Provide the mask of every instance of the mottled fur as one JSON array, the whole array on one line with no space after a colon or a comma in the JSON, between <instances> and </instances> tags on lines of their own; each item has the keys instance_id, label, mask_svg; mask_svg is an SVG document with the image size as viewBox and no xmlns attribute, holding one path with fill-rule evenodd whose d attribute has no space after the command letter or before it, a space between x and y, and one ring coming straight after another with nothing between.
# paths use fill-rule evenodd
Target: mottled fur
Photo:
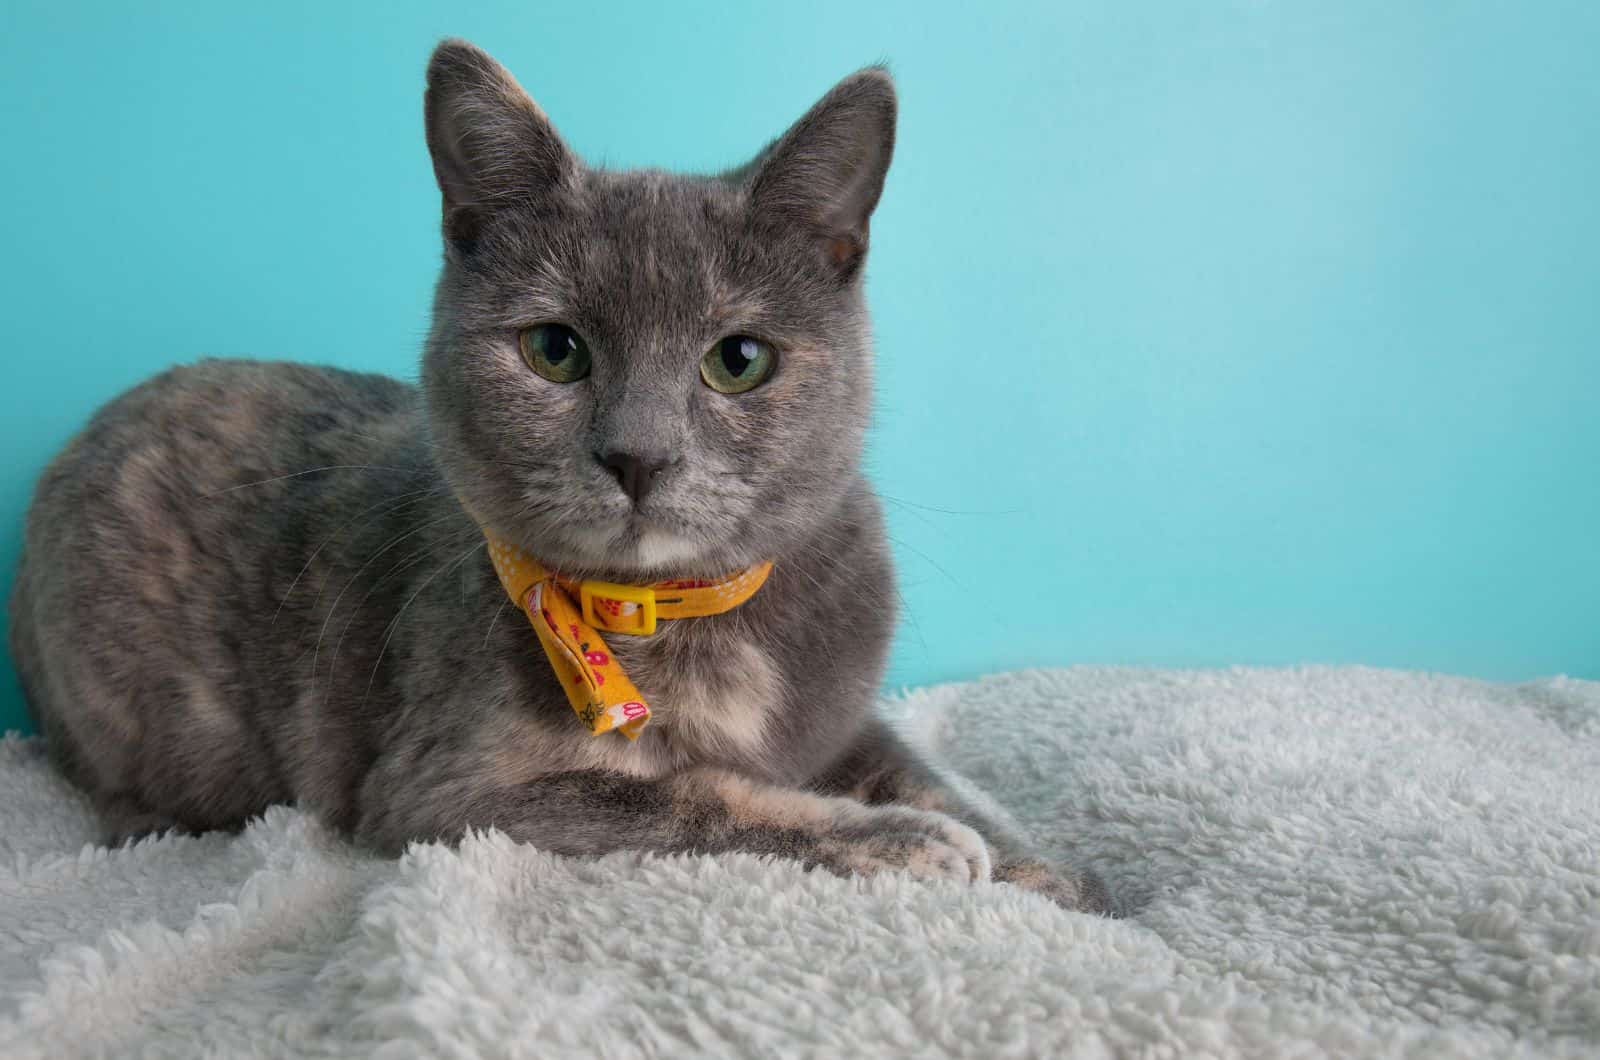
<instances>
[{"instance_id":1,"label":"mottled fur","mask_svg":"<svg viewBox=\"0 0 1600 1060\"><path fill-rule=\"evenodd\" d=\"M788 133L744 168L712 178L586 169L507 73L470 44L446 42L430 65L426 129L444 199L445 258L419 389L382 377L291 364L209 361L171 371L112 401L46 470L37 491L12 608L12 645L30 704L61 768L96 799L114 835L234 827L272 803L293 801L382 850L491 825L557 852L754 850L846 872L899 867L924 875L1008 879L1078 908L1108 907L1092 876L1048 869L964 807L870 716L896 607L878 506L858 467L870 404L870 340L860 281L869 224L892 150L895 102L888 76L870 69L843 81ZM652 638L610 637L612 648L656 712L640 741L591 736L577 723L521 615L509 606L485 556L476 517L565 572L627 581L714 575L770 558L776 570L753 600L723 616L668 623ZM734 397L709 390L696 371L703 350L729 333L756 333L780 350L780 370L766 385ZM550 319L575 327L595 351L591 377L562 386L533 375L517 354L517 330ZM614 450L648 455L669 467L637 507L597 457Z\"/></svg>"}]
</instances>

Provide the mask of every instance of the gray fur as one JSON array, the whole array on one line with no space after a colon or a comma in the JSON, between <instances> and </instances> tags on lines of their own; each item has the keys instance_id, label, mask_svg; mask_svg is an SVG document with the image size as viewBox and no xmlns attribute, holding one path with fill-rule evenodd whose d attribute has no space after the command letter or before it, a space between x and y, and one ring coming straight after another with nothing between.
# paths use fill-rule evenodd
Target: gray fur
<instances>
[{"instance_id":1,"label":"gray fur","mask_svg":"<svg viewBox=\"0 0 1600 1060\"><path fill-rule=\"evenodd\" d=\"M381 377L292 364L213 360L167 372L111 402L45 471L35 495L12 607L11 641L30 705L62 770L94 797L113 835L235 827L273 802L295 802L381 850L490 825L558 852L742 850L792 857L842 873L897 867L930 876L1010 878L1078 909L1108 907L1093 877L1047 869L964 807L870 716L895 614L891 567L877 503L858 466L871 400L871 349L860 281L870 218L892 153L895 101L888 75L874 68L847 78L749 166L715 177L587 169L505 71L470 44L445 42L428 68L427 131L443 196L445 253L419 389ZM715 575L771 558L776 570L752 601L722 616L668 623L652 638L609 637L610 646L655 710L640 740L590 735L576 721L522 616L504 598L470 514L566 573L625 581ZM731 333L757 334L781 353L774 378L746 394L721 395L700 382L697 361L714 342ZM563 386L533 375L518 356L517 330L547 320L575 327L594 351L590 378ZM668 462L637 508L597 456L622 451Z\"/></svg>"}]
</instances>

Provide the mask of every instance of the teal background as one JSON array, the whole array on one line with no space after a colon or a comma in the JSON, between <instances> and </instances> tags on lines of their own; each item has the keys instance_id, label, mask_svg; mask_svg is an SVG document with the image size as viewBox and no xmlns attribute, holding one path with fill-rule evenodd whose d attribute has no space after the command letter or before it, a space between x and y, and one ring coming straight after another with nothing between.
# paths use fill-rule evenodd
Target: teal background
<instances>
[{"instance_id":1,"label":"teal background","mask_svg":"<svg viewBox=\"0 0 1600 1060\"><path fill-rule=\"evenodd\" d=\"M281 356L412 375L438 257L435 195L419 122L423 63L437 37L467 35L507 63L590 161L709 169L744 159L851 68L888 59L904 95L900 147L875 227L869 286L880 338L879 411L870 468L890 503L907 607L892 680L919 683L1011 667L1091 661L1168 664L1359 662L1516 679L1557 672L1600 679L1600 136L1600 7L1591 4L1121 3L493 4L50 4L10 1L0 15L0 289L4 294L0 413L0 568L11 578L27 496L40 467L99 402L166 364L204 354ZM23 717L10 669L0 677L0 723Z\"/></svg>"}]
</instances>

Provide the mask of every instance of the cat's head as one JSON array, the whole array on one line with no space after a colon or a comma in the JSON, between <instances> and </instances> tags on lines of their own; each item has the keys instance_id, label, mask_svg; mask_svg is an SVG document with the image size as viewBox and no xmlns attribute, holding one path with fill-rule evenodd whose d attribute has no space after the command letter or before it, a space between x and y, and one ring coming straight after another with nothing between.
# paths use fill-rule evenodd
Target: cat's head
<instances>
[{"instance_id":1,"label":"cat's head","mask_svg":"<svg viewBox=\"0 0 1600 1060\"><path fill-rule=\"evenodd\" d=\"M854 482L871 404L871 345L860 282L869 226L892 153L897 102L887 73L871 68L845 79L749 164L715 177L589 168L567 148L543 112L496 61L467 43L449 40L431 58L426 99L427 137L444 203L445 259L423 371L431 437L449 482L477 517L561 570L619 575L714 574L780 555L827 516Z\"/></svg>"}]
</instances>

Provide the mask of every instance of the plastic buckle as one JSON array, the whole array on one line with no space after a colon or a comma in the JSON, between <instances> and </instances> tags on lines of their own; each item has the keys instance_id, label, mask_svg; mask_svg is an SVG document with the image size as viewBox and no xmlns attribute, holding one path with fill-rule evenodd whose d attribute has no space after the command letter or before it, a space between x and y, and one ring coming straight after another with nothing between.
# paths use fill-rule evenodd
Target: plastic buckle
<instances>
[{"instance_id":1,"label":"plastic buckle","mask_svg":"<svg viewBox=\"0 0 1600 1060\"><path fill-rule=\"evenodd\" d=\"M657 616L655 593L651 587L639 587L607 582L585 580L578 587L583 620L592 626L614 632L630 635L648 635L656 632ZM608 611L602 615L595 611L595 598L620 603L635 603L639 609L630 617ZM632 629L619 624L629 617L635 618L637 623Z\"/></svg>"}]
</instances>

